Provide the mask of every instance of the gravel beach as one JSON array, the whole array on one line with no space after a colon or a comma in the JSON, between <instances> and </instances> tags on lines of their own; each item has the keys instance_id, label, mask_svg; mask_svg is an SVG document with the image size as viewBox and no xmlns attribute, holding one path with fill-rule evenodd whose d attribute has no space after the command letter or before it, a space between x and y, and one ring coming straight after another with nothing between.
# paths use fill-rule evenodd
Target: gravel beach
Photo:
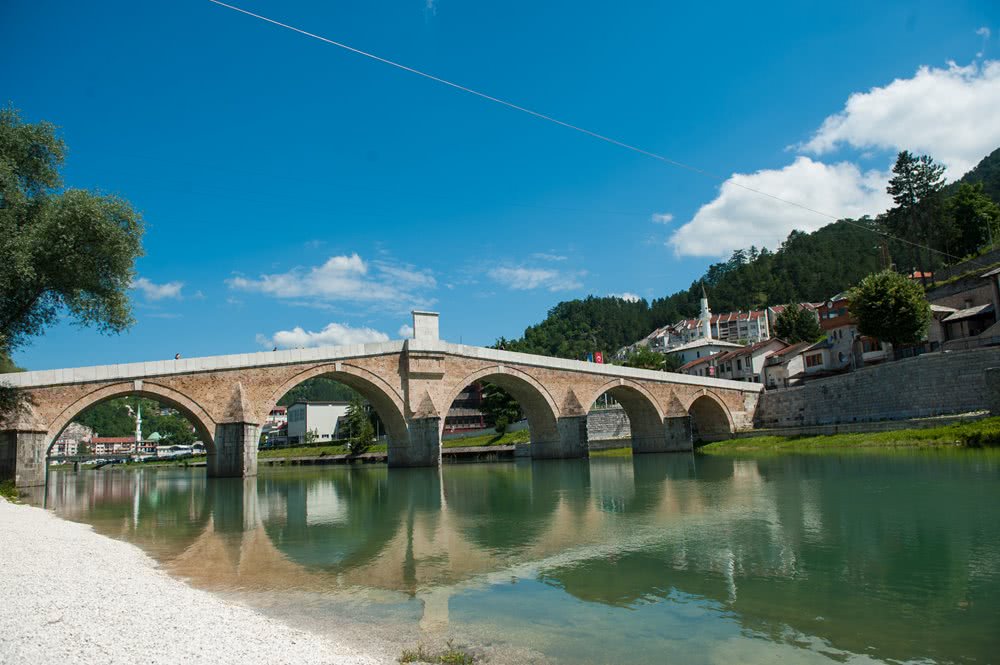
<instances>
[{"instance_id":1,"label":"gravel beach","mask_svg":"<svg viewBox=\"0 0 1000 665\"><path fill-rule=\"evenodd\" d=\"M228 602L168 576L137 547L93 533L89 526L65 521L42 509L12 504L0 498L0 663L165 663L330 663L358 665L392 662L361 653L333 641L281 624L251 609Z\"/></svg>"}]
</instances>

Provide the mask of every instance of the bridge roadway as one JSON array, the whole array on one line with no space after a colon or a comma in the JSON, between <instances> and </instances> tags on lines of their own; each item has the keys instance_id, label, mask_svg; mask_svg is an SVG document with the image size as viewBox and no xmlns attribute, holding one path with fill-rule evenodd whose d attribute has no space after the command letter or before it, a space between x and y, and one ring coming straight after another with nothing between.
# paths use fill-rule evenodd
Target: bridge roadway
<instances>
[{"instance_id":1,"label":"bridge roadway","mask_svg":"<svg viewBox=\"0 0 1000 665\"><path fill-rule=\"evenodd\" d=\"M691 451L695 437L707 440L727 437L739 429L750 428L762 385L599 364L448 343L438 338L438 314L414 311L414 338L381 343L315 348L28 372L0 375L0 381L21 389L27 395L29 406L0 425L0 480L13 479L18 487L45 484L46 455L64 428L89 406L120 396L137 395L154 399L183 413L191 421L208 452L208 475L214 477L254 476L257 469L257 446L261 425L278 400L294 386L317 376L328 376L356 390L371 403L387 428L388 464L397 468L440 465L444 418L459 393L474 381L489 381L502 387L517 399L528 420L533 459L587 457L586 415L598 397L607 392L623 406L630 423L633 453Z\"/></svg>"}]
</instances>

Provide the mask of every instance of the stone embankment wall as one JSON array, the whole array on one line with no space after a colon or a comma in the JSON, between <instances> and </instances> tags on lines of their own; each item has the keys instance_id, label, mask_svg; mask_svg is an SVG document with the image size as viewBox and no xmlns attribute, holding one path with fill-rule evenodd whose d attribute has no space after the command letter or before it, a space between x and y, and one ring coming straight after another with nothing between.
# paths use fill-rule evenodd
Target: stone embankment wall
<instances>
[{"instance_id":1,"label":"stone embankment wall","mask_svg":"<svg viewBox=\"0 0 1000 665\"><path fill-rule=\"evenodd\" d=\"M939 282L947 280L955 276L974 271L977 275L982 272L986 272L989 269L982 266L988 266L1000 262L1000 247L987 253L972 260L964 261L952 266L941 268L936 271L934 277L935 282Z\"/></svg>"},{"instance_id":2,"label":"stone embankment wall","mask_svg":"<svg viewBox=\"0 0 1000 665\"><path fill-rule=\"evenodd\" d=\"M961 352L925 354L919 357L887 363L838 376L812 382L800 387L766 391L760 398L754 422L756 428L796 427L903 419L961 413L991 408L991 393L996 387L987 385L985 369L1000 366L1000 346Z\"/></svg>"},{"instance_id":3,"label":"stone embankment wall","mask_svg":"<svg viewBox=\"0 0 1000 665\"><path fill-rule=\"evenodd\" d=\"M588 412L587 423L588 441L597 441L630 438L631 434L629 419L623 408L596 409Z\"/></svg>"}]
</instances>

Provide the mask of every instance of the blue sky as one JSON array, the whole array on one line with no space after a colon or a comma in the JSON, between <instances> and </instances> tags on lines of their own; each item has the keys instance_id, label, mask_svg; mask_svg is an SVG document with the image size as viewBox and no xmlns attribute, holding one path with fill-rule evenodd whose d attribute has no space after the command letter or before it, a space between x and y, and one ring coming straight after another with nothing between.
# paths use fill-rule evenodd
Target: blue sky
<instances>
[{"instance_id":1,"label":"blue sky","mask_svg":"<svg viewBox=\"0 0 1000 665\"><path fill-rule=\"evenodd\" d=\"M880 212L885 206L884 179L895 151L904 147L933 154L956 176L1000 144L999 8L995 2L915 3L716 3L458 2L454 0L337 1L245 0L234 4L721 175L727 184L613 146L203 1L82 3L9 0L0 8L0 96L22 110L25 119L54 121L69 145L66 184L120 194L141 210L148 228L134 296L137 325L114 338L59 324L14 357L33 369L251 351L273 347L400 337L412 307L440 310L443 338L477 345L517 335L559 301L591 294L632 294L651 299L688 286L710 262L748 244L773 246L792 228L814 229L830 220L734 188L731 179L840 216Z\"/></svg>"}]
</instances>

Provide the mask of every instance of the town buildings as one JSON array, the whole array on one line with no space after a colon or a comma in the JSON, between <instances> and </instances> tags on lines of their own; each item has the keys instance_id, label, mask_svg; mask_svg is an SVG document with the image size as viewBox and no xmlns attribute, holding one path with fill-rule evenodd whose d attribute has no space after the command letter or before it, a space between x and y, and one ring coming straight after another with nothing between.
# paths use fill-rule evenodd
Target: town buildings
<instances>
[{"instance_id":1,"label":"town buildings","mask_svg":"<svg viewBox=\"0 0 1000 665\"><path fill-rule=\"evenodd\" d=\"M92 429L79 423L72 422L64 429L55 442L50 452L51 456L73 456L78 454L80 446L89 444L94 434Z\"/></svg>"},{"instance_id":2,"label":"town buildings","mask_svg":"<svg viewBox=\"0 0 1000 665\"><path fill-rule=\"evenodd\" d=\"M445 420L444 429L445 434L484 429L493 423L488 423L481 409L483 401L482 386L477 383L473 383L462 390L450 406Z\"/></svg>"}]
</instances>

